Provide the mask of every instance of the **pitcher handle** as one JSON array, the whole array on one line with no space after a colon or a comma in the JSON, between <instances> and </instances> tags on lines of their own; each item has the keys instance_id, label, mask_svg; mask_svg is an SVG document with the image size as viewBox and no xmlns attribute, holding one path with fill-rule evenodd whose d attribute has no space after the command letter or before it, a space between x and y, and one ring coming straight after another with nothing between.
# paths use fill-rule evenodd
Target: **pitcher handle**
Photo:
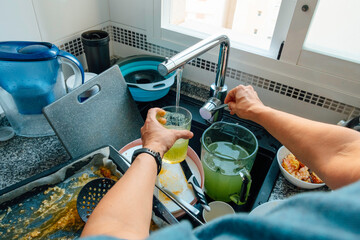
<instances>
[{"instance_id":1,"label":"pitcher handle","mask_svg":"<svg viewBox=\"0 0 360 240\"><path fill-rule=\"evenodd\" d=\"M78 86L84 83L84 71L82 65L76 57L69 53L62 50L60 50L58 54L58 56L62 57L70 61L63 61L63 63L68 65L71 67L75 74L75 77L74 86Z\"/></svg>"},{"instance_id":2,"label":"pitcher handle","mask_svg":"<svg viewBox=\"0 0 360 240\"><path fill-rule=\"evenodd\" d=\"M236 193L231 195L230 198L234 203L238 205L242 205L246 203L250 190L251 184L252 182L250 174L247 170L248 169L244 168L240 170L239 174L242 178L243 182L240 190L239 193Z\"/></svg>"}]
</instances>

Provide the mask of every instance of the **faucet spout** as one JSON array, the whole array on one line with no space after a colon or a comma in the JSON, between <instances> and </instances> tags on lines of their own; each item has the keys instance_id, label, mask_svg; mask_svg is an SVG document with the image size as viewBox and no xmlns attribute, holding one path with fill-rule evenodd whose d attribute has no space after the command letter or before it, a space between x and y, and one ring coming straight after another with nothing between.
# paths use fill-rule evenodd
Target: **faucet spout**
<instances>
[{"instance_id":1,"label":"faucet spout","mask_svg":"<svg viewBox=\"0 0 360 240\"><path fill-rule=\"evenodd\" d=\"M229 38L225 35L215 35L207 38L190 47L168 59L158 65L158 71L160 75L165 76L179 68L184 66L184 65L200 55L219 45L220 47L216 72L215 82L211 85L210 90L210 97L220 99L220 104L224 101L227 91L227 87L225 84L225 79L228 60L229 53L230 49L230 42ZM208 121L218 121L221 117L221 110L217 111L213 118Z\"/></svg>"}]
</instances>

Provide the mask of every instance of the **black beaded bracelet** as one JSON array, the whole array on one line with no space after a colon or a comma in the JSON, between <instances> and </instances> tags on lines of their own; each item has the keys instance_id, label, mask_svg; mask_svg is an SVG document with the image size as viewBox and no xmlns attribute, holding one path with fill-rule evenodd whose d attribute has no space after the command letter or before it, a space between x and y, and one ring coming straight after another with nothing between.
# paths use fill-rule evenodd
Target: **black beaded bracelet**
<instances>
[{"instance_id":1,"label":"black beaded bracelet","mask_svg":"<svg viewBox=\"0 0 360 240\"><path fill-rule=\"evenodd\" d=\"M137 156L142 153L146 153L154 157L155 160L157 165L157 176L160 172L162 167L162 160L159 152L155 152L148 148L141 148L136 150L135 150L132 156L132 159L131 163L133 163Z\"/></svg>"}]
</instances>

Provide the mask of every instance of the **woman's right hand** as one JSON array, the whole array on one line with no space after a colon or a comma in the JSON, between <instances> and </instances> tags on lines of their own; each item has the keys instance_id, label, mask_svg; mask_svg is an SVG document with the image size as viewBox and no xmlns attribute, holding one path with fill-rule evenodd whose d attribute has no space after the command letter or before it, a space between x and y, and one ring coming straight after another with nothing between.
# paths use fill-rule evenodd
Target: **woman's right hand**
<instances>
[{"instance_id":1,"label":"woman's right hand","mask_svg":"<svg viewBox=\"0 0 360 240\"><path fill-rule=\"evenodd\" d=\"M262 103L253 87L249 85L250 86L239 85L228 93L224 101L228 106L232 115L235 114L241 118L251 120L254 116L260 109L265 107L263 103Z\"/></svg>"}]
</instances>

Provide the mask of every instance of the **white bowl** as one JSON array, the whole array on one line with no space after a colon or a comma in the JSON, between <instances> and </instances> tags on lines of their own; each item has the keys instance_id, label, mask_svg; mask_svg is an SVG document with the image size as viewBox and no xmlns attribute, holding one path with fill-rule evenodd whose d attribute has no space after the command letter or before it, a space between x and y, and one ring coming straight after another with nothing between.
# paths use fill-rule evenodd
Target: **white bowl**
<instances>
[{"instance_id":1,"label":"white bowl","mask_svg":"<svg viewBox=\"0 0 360 240\"><path fill-rule=\"evenodd\" d=\"M277 159L279 166L280 169L283 175L289 182L298 187L306 189L313 189L321 187L325 185L325 183L318 183L320 184L314 183L309 183L296 178L286 171L282 166L282 161L287 155L291 153L285 146L281 146L283 147L280 147L277 153Z\"/></svg>"},{"instance_id":2,"label":"white bowl","mask_svg":"<svg viewBox=\"0 0 360 240\"><path fill-rule=\"evenodd\" d=\"M210 202L209 205L211 209L209 212L204 209L203 210L202 215L205 222L207 223L212 220L219 217L230 214L234 214L235 212L233 208L228 204L224 202L220 201L212 201L214 202Z\"/></svg>"},{"instance_id":3,"label":"white bowl","mask_svg":"<svg viewBox=\"0 0 360 240\"><path fill-rule=\"evenodd\" d=\"M79 85L75 86L75 75L71 75L66 81L66 85L69 93L70 92L72 91L77 87L81 85ZM93 78L97 76L97 74L89 72L84 72L84 83ZM89 92L91 90L90 88Z\"/></svg>"}]
</instances>

